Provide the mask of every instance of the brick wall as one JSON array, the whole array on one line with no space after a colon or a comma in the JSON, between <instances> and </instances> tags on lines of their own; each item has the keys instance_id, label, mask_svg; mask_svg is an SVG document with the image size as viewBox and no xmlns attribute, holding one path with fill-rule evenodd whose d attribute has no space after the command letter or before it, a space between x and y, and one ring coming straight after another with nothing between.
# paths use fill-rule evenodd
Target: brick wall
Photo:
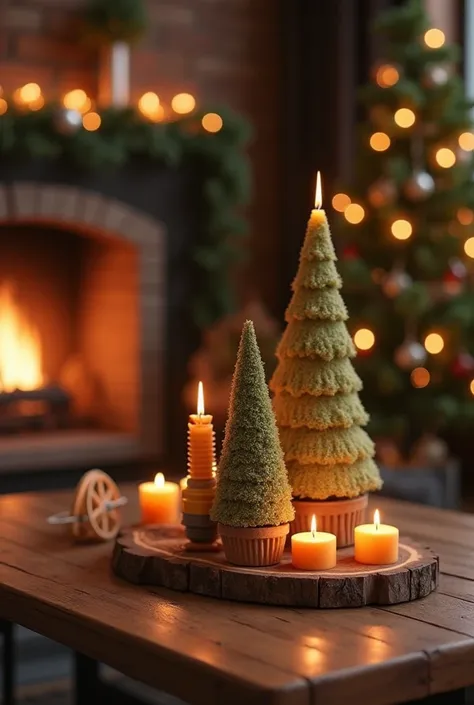
<instances>
[{"instance_id":1,"label":"brick wall","mask_svg":"<svg viewBox=\"0 0 474 705\"><path fill-rule=\"evenodd\" d=\"M252 279L270 305L276 300L278 273L278 245L279 161L278 154L280 101L279 90L279 45L278 3L272 0L148 0L150 25L147 37L134 52L132 72L132 91L135 97L145 90L155 89L166 103L177 91L188 90L196 95L201 103L224 102L247 115L255 125L256 138L250 149L256 190L250 211L253 260L251 268ZM81 86L92 96L97 92L97 56L77 41L77 20L75 14L85 0L0 0L0 84L8 91L30 81L38 81L47 96L57 95Z\"/></svg>"}]
</instances>

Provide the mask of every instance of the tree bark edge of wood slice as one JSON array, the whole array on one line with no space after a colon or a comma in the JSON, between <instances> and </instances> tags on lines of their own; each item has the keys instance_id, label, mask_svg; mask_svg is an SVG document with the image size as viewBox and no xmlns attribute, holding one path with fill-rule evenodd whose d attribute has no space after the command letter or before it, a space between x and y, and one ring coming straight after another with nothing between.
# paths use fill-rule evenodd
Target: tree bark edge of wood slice
<instances>
[{"instance_id":1,"label":"tree bark edge of wood slice","mask_svg":"<svg viewBox=\"0 0 474 705\"><path fill-rule=\"evenodd\" d=\"M392 605L424 598L437 588L439 576L439 559L430 549L406 537L401 537L399 561L392 566L367 566L355 563L352 548L338 549L338 563L336 568L319 573L297 570L292 567L290 553L285 551L281 565L258 568L239 567L227 563L223 552L193 553L185 550L186 538L182 526L133 527L122 529L116 541L111 564L116 575L132 583L166 588L215 598L277 606L318 608L322 609L360 607L368 605Z\"/></svg>"}]
</instances>

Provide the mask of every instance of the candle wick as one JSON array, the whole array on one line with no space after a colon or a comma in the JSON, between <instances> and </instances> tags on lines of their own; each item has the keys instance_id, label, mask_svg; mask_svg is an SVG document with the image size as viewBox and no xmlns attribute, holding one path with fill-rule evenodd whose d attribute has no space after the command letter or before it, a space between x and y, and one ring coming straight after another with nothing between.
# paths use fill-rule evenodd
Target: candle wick
<instances>
[{"instance_id":1,"label":"candle wick","mask_svg":"<svg viewBox=\"0 0 474 705\"><path fill-rule=\"evenodd\" d=\"M316 532L313 528L312 533L312 538L315 539L316 537Z\"/></svg>"}]
</instances>

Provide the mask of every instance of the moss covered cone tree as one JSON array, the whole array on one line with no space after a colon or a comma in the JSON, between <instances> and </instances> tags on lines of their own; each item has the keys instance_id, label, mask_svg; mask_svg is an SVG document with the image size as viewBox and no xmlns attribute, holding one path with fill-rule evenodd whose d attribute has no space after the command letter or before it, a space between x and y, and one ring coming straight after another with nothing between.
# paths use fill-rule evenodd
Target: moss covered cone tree
<instances>
[{"instance_id":1,"label":"moss covered cone tree","mask_svg":"<svg viewBox=\"0 0 474 705\"><path fill-rule=\"evenodd\" d=\"M332 498L352 498L381 486L378 469L373 460L374 450L373 443L362 427L369 420L358 396L362 384L349 359L355 355L355 349L345 323L348 313L339 291L342 283L335 265L336 256L324 211L314 210L310 219L300 257L299 269L293 284L293 296L286 312L287 327L277 349L278 364L270 385L275 394L274 407L280 431L280 435L294 498L320 500Z\"/></svg>"},{"instance_id":2,"label":"moss covered cone tree","mask_svg":"<svg viewBox=\"0 0 474 705\"><path fill-rule=\"evenodd\" d=\"M214 521L233 527L251 527L278 526L293 520L293 509L291 503L291 492L275 419L265 379L264 370L252 321L246 321L243 328L233 379L224 443L219 465L216 494L211 516Z\"/></svg>"}]
</instances>

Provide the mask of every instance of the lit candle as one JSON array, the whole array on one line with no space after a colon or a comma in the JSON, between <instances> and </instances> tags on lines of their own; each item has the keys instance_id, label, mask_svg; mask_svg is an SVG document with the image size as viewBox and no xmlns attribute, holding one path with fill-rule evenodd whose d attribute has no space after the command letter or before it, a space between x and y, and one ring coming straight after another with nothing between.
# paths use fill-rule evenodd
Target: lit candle
<instances>
[{"instance_id":1,"label":"lit candle","mask_svg":"<svg viewBox=\"0 0 474 705\"><path fill-rule=\"evenodd\" d=\"M205 414L203 384L199 382L198 389L197 414L191 414L189 418L188 431L188 466L189 478L207 480L213 478L213 470L215 462L215 440L212 422L213 416Z\"/></svg>"},{"instance_id":2,"label":"lit candle","mask_svg":"<svg viewBox=\"0 0 474 705\"><path fill-rule=\"evenodd\" d=\"M179 519L179 507L180 489L178 484L165 481L164 473L158 473L155 477L154 482L146 482L139 485L139 497L142 521L143 524L170 524L177 523Z\"/></svg>"},{"instance_id":3,"label":"lit candle","mask_svg":"<svg viewBox=\"0 0 474 705\"><path fill-rule=\"evenodd\" d=\"M317 178L315 195L314 208L311 212L310 221L308 227L314 226L324 222L326 219L326 214L322 207L322 193L321 176L319 170L317 173Z\"/></svg>"},{"instance_id":4,"label":"lit candle","mask_svg":"<svg viewBox=\"0 0 474 705\"><path fill-rule=\"evenodd\" d=\"M313 514L310 532L304 532L293 535L291 539L292 563L295 568L314 571L325 570L332 568L336 565L337 558L336 547L336 536L331 533L317 531L316 516Z\"/></svg>"},{"instance_id":5,"label":"lit candle","mask_svg":"<svg viewBox=\"0 0 474 705\"><path fill-rule=\"evenodd\" d=\"M360 563L371 565L386 565L395 563L398 559L399 547L399 531L396 527L380 523L380 515L377 509L374 514L374 523L357 526L354 531L355 549L355 560Z\"/></svg>"}]
</instances>

